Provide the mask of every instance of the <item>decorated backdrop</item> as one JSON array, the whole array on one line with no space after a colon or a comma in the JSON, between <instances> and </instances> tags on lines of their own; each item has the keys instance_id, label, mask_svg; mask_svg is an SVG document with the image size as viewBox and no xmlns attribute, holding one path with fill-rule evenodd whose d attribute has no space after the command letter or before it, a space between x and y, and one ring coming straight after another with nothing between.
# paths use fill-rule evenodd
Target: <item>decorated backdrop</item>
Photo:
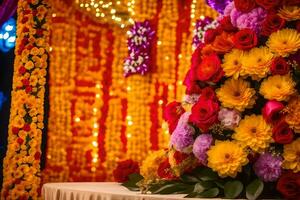
<instances>
[{"instance_id":1,"label":"decorated backdrop","mask_svg":"<svg viewBox=\"0 0 300 200\"><path fill-rule=\"evenodd\" d=\"M167 125L163 123L162 114L162 109L170 100L179 99L183 96L182 80L189 66L192 44L193 31L196 19L202 15L215 16L214 12L207 7L204 2L191 0L136 1L122 2L116 4L116 8L110 7L110 13L122 8L121 4L128 5L131 18L123 17L119 24L115 21L102 23L105 18L97 14L97 7L104 9L105 2L96 6L94 1L63 2L58 0L53 2L52 24L51 28L49 80L50 88L50 107L46 159L46 167L43 173L44 182L55 181L79 181L112 180L112 171L116 166L116 162L123 159L130 158L139 161L143 160L149 151L166 147L169 136ZM154 41L151 46L151 70L144 75L135 74L125 78L123 67L124 60L128 56L127 39L131 21L142 21L149 20L151 27L155 33Z\"/></svg>"}]
</instances>

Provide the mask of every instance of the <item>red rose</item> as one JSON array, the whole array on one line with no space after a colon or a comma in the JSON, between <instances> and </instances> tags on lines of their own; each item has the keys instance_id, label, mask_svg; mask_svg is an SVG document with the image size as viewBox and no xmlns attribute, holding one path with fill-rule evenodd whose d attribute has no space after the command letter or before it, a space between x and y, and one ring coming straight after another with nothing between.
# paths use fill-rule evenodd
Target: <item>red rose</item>
<instances>
[{"instance_id":1,"label":"red rose","mask_svg":"<svg viewBox=\"0 0 300 200\"><path fill-rule=\"evenodd\" d=\"M281 29L285 26L285 20L279 16L273 13L269 13L266 18L263 22L262 25L262 29L261 34L265 36L269 36L272 33L277 31Z\"/></svg>"},{"instance_id":2,"label":"red rose","mask_svg":"<svg viewBox=\"0 0 300 200\"><path fill-rule=\"evenodd\" d=\"M277 6L277 4L278 6L280 1L278 0L256 0L256 3L262 7L268 10Z\"/></svg>"},{"instance_id":3,"label":"red rose","mask_svg":"<svg viewBox=\"0 0 300 200\"><path fill-rule=\"evenodd\" d=\"M204 57L200 65L198 65L196 72L197 79L201 81L207 81L216 83L221 79L224 74L224 73L221 67L221 62L219 58L216 54L214 54Z\"/></svg>"},{"instance_id":4,"label":"red rose","mask_svg":"<svg viewBox=\"0 0 300 200\"><path fill-rule=\"evenodd\" d=\"M299 191L300 185L300 173L294 173L290 171L283 173L280 177L277 183L277 190L283 195L285 199L292 200L299 200L300 194L300 189Z\"/></svg>"},{"instance_id":5,"label":"red rose","mask_svg":"<svg viewBox=\"0 0 300 200\"><path fill-rule=\"evenodd\" d=\"M157 173L159 177L165 179L170 179L168 180L176 178L172 172L170 164L168 158L166 159L162 162L160 164L158 168Z\"/></svg>"},{"instance_id":6,"label":"red rose","mask_svg":"<svg viewBox=\"0 0 300 200\"><path fill-rule=\"evenodd\" d=\"M283 0L283 5L292 6L299 6L300 4L300 0Z\"/></svg>"},{"instance_id":7,"label":"red rose","mask_svg":"<svg viewBox=\"0 0 300 200\"><path fill-rule=\"evenodd\" d=\"M284 118L277 123L276 124L273 128L273 139L274 139L276 143L283 144L288 144L292 142L293 140L293 132L291 128L289 128L289 125L285 122Z\"/></svg>"},{"instance_id":8,"label":"red rose","mask_svg":"<svg viewBox=\"0 0 300 200\"><path fill-rule=\"evenodd\" d=\"M196 78L194 70L195 72L195 70L190 69L187 73L183 83L186 87L186 94L200 94L201 90L200 86L197 83Z\"/></svg>"},{"instance_id":9,"label":"red rose","mask_svg":"<svg viewBox=\"0 0 300 200\"><path fill-rule=\"evenodd\" d=\"M254 9L256 5L255 0L234 0L234 3L237 10L245 13L249 12Z\"/></svg>"},{"instance_id":10,"label":"red rose","mask_svg":"<svg viewBox=\"0 0 300 200\"><path fill-rule=\"evenodd\" d=\"M245 29L238 31L233 37L233 42L236 48L243 50L247 50L252 48L256 46L257 44L257 36L255 32L250 29Z\"/></svg>"},{"instance_id":11,"label":"red rose","mask_svg":"<svg viewBox=\"0 0 300 200\"><path fill-rule=\"evenodd\" d=\"M229 16L225 16L221 21L220 19L219 25L220 23L220 28L227 32L233 32L237 31L237 28L232 25L231 20Z\"/></svg>"},{"instance_id":12,"label":"red rose","mask_svg":"<svg viewBox=\"0 0 300 200\"><path fill-rule=\"evenodd\" d=\"M212 100L216 101L217 99L216 100L216 95L214 89L210 87L204 87L206 88L202 89L200 99L207 100Z\"/></svg>"},{"instance_id":13,"label":"red rose","mask_svg":"<svg viewBox=\"0 0 300 200\"><path fill-rule=\"evenodd\" d=\"M273 124L277 122L282 119L282 114L281 112L284 108L285 107L282 103L275 100L269 100L265 105L262 110L262 114L266 122Z\"/></svg>"},{"instance_id":14,"label":"red rose","mask_svg":"<svg viewBox=\"0 0 300 200\"><path fill-rule=\"evenodd\" d=\"M204 37L204 41L206 44L211 43L212 43L218 34L219 34L217 30L215 29L209 29L205 32Z\"/></svg>"},{"instance_id":15,"label":"red rose","mask_svg":"<svg viewBox=\"0 0 300 200\"><path fill-rule=\"evenodd\" d=\"M191 62L191 70L196 69L199 64L200 64L202 60L201 57L201 53L203 46L201 45L199 45L195 50L192 55Z\"/></svg>"},{"instance_id":16,"label":"red rose","mask_svg":"<svg viewBox=\"0 0 300 200\"><path fill-rule=\"evenodd\" d=\"M113 172L114 179L118 182L124 182L128 181L129 176L130 174L139 173L140 171L138 163L130 159L127 160L119 162L118 163L117 167Z\"/></svg>"},{"instance_id":17,"label":"red rose","mask_svg":"<svg viewBox=\"0 0 300 200\"><path fill-rule=\"evenodd\" d=\"M198 127L204 132L208 131L208 130L214 123L218 122L218 117L219 105L216 101L210 100L205 100L201 98L200 98L198 102L195 104L193 106L191 110L192 112L189 118L189 122L193 123L194 124Z\"/></svg>"},{"instance_id":18,"label":"red rose","mask_svg":"<svg viewBox=\"0 0 300 200\"><path fill-rule=\"evenodd\" d=\"M289 65L284 58L280 57L276 58L275 58L272 63L270 70L271 70L272 75L284 75L288 73L289 73L290 69L290 66Z\"/></svg>"},{"instance_id":19,"label":"red rose","mask_svg":"<svg viewBox=\"0 0 300 200\"><path fill-rule=\"evenodd\" d=\"M177 125L178 121L181 116L185 111L181 104L181 103L174 101L168 104L167 104L163 111L163 116L164 120L168 122L169 126L169 132L172 133L175 129Z\"/></svg>"}]
</instances>

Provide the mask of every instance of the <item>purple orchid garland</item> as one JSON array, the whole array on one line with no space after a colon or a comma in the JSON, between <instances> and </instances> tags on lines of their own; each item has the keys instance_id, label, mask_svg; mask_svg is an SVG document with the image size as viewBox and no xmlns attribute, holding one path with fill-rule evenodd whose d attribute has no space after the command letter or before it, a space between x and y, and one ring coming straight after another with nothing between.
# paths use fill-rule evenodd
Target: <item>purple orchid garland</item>
<instances>
[{"instance_id":1,"label":"purple orchid garland","mask_svg":"<svg viewBox=\"0 0 300 200\"><path fill-rule=\"evenodd\" d=\"M133 74L137 74L138 73L143 75L150 70L150 62L151 44L154 38L155 33L151 27L150 22L147 20L143 22L135 22L135 23L132 28L128 31L128 38L127 42L128 44L129 56L125 59L124 66L124 76L127 77Z\"/></svg>"}]
</instances>

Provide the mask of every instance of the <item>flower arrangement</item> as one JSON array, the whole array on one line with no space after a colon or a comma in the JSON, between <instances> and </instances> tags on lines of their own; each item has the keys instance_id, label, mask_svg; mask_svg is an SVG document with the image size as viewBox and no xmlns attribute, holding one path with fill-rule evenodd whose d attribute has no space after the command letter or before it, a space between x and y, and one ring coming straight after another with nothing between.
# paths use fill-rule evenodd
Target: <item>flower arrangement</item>
<instances>
[{"instance_id":1,"label":"flower arrangement","mask_svg":"<svg viewBox=\"0 0 300 200\"><path fill-rule=\"evenodd\" d=\"M299 92L300 70L300 23L299 18L300 4L299 0L270 1L266 0L236 0L232 1L208 1L210 5L223 14L218 18L216 27L207 29L201 36L202 44L197 46L192 57L192 63L184 81L186 88L186 95L183 102L172 102L165 107L164 119L168 122L171 135L169 149L164 151L150 167L157 173L149 179L139 175L133 175L125 185L131 184L142 191L158 194L185 193L189 197L197 197L246 198L250 199L265 198L273 198L298 199L300 195L300 164L299 160L300 144L300 96ZM142 168L146 166L144 161Z\"/></svg>"},{"instance_id":2,"label":"flower arrangement","mask_svg":"<svg viewBox=\"0 0 300 200\"><path fill-rule=\"evenodd\" d=\"M3 185L0 199L37 199L40 195L40 182L41 184L40 166L42 133L44 126L44 101L46 78L49 54L49 36L50 14L50 7L47 1L41 0L28 1L22 0L18 2L17 36L15 53L16 55L14 66L14 73L10 119L8 137L8 142L7 151L3 166L4 172Z\"/></svg>"},{"instance_id":3,"label":"flower arrangement","mask_svg":"<svg viewBox=\"0 0 300 200\"><path fill-rule=\"evenodd\" d=\"M151 27L149 21L145 20L144 22L135 22L135 23L131 29L127 32L129 37L128 36L127 44L128 42L129 57L125 59L124 66L124 73L125 77L126 77L132 74L138 73L143 75L144 74L149 71L151 62L150 54L151 52L151 45L153 41L155 33Z\"/></svg>"}]
</instances>

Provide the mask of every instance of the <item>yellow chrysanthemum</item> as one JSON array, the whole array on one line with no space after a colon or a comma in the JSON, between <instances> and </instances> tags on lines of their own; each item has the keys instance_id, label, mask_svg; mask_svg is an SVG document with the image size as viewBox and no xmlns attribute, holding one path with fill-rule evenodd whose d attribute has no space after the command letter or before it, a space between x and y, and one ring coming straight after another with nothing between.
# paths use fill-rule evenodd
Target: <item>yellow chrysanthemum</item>
<instances>
[{"instance_id":1,"label":"yellow chrysanthemum","mask_svg":"<svg viewBox=\"0 0 300 200\"><path fill-rule=\"evenodd\" d=\"M264 97L265 98L271 100L283 101L287 101L291 95L295 93L295 83L291 77L290 75L286 75L282 76L278 75L273 76L269 77L262 82L259 93L260 92Z\"/></svg>"},{"instance_id":2,"label":"yellow chrysanthemum","mask_svg":"<svg viewBox=\"0 0 300 200\"><path fill-rule=\"evenodd\" d=\"M241 112L245 110L247 108L252 108L252 107L255 103L256 96L255 95L255 91L254 89L250 87L250 83L241 79L229 79L225 81L225 83L216 92L218 98L222 104L223 107L232 108L234 108Z\"/></svg>"},{"instance_id":3,"label":"yellow chrysanthemum","mask_svg":"<svg viewBox=\"0 0 300 200\"><path fill-rule=\"evenodd\" d=\"M280 30L271 34L266 44L270 49L273 52L279 55L280 56L284 57L288 56L288 55L296 52L300 47L300 33L297 32L297 30L291 29L283 29L281 30Z\"/></svg>"},{"instance_id":4,"label":"yellow chrysanthemum","mask_svg":"<svg viewBox=\"0 0 300 200\"><path fill-rule=\"evenodd\" d=\"M300 138L298 138L298 139L289 144L284 145L284 149L283 154L284 159L282 165L283 168L293 170L294 173L300 172Z\"/></svg>"},{"instance_id":5,"label":"yellow chrysanthemum","mask_svg":"<svg viewBox=\"0 0 300 200\"><path fill-rule=\"evenodd\" d=\"M289 100L288 104L285 110L286 115L285 120L290 126L291 127L293 128L296 133L300 133L300 96L298 95Z\"/></svg>"},{"instance_id":6,"label":"yellow chrysanthemum","mask_svg":"<svg viewBox=\"0 0 300 200\"><path fill-rule=\"evenodd\" d=\"M164 160L163 159L167 158L167 154L166 154L165 150L161 150L157 151L150 153L142 163L140 170L141 175L147 180L153 180L157 178L158 178L157 169L158 171L159 163L160 163Z\"/></svg>"},{"instance_id":7,"label":"yellow chrysanthemum","mask_svg":"<svg viewBox=\"0 0 300 200\"><path fill-rule=\"evenodd\" d=\"M241 75L247 75L251 76L252 79L257 80L265 77L268 73L270 69L271 62L274 55L271 52L267 47L262 47L260 48L254 48L252 49L242 57L241 62L242 62L243 70Z\"/></svg>"},{"instance_id":8,"label":"yellow chrysanthemum","mask_svg":"<svg viewBox=\"0 0 300 200\"><path fill-rule=\"evenodd\" d=\"M221 141L223 142L218 142L207 151L208 159L208 166L218 173L220 177L225 177L229 176L234 178L237 174L237 173L242 171L242 166L246 165L248 163L247 154L244 150L238 143L230 141Z\"/></svg>"},{"instance_id":9,"label":"yellow chrysanthemum","mask_svg":"<svg viewBox=\"0 0 300 200\"><path fill-rule=\"evenodd\" d=\"M300 7L298 6L282 6L284 7L280 9L278 13L279 16L284 19L288 21L299 20L300 18Z\"/></svg>"},{"instance_id":10,"label":"yellow chrysanthemum","mask_svg":"<svg viewBox=\"0 0 300 200\"><path fill-rule=\"evenodd\" d=\"M235 127L235 132L232 136L232 138L236 140L241 142L246 147L250 147L253 151L257 152L261 152L268 147L271 142L273 141L272 136L272 129L265 121L261 115L257 116L256 115L252 115L250 116L245 116L245 118L244 119L240 121L239 125L236 129Z\"/></svg>"},{"instance_id":11,"label":"yellow chrysanthemum","mask_svg":"<svg viewBox=\"0 0 300 200\"><path fill-rule=\"evenodd\" d=\"M242 68L241 57L243 56L244 52L244 51L237 49L233 49L232 51L226 54L225 54L222 65L223 71L224 71L226 76L228 77L232 77L231 76L235 79L237 79L240 75Z\"/></svg>"}]
</instances>

